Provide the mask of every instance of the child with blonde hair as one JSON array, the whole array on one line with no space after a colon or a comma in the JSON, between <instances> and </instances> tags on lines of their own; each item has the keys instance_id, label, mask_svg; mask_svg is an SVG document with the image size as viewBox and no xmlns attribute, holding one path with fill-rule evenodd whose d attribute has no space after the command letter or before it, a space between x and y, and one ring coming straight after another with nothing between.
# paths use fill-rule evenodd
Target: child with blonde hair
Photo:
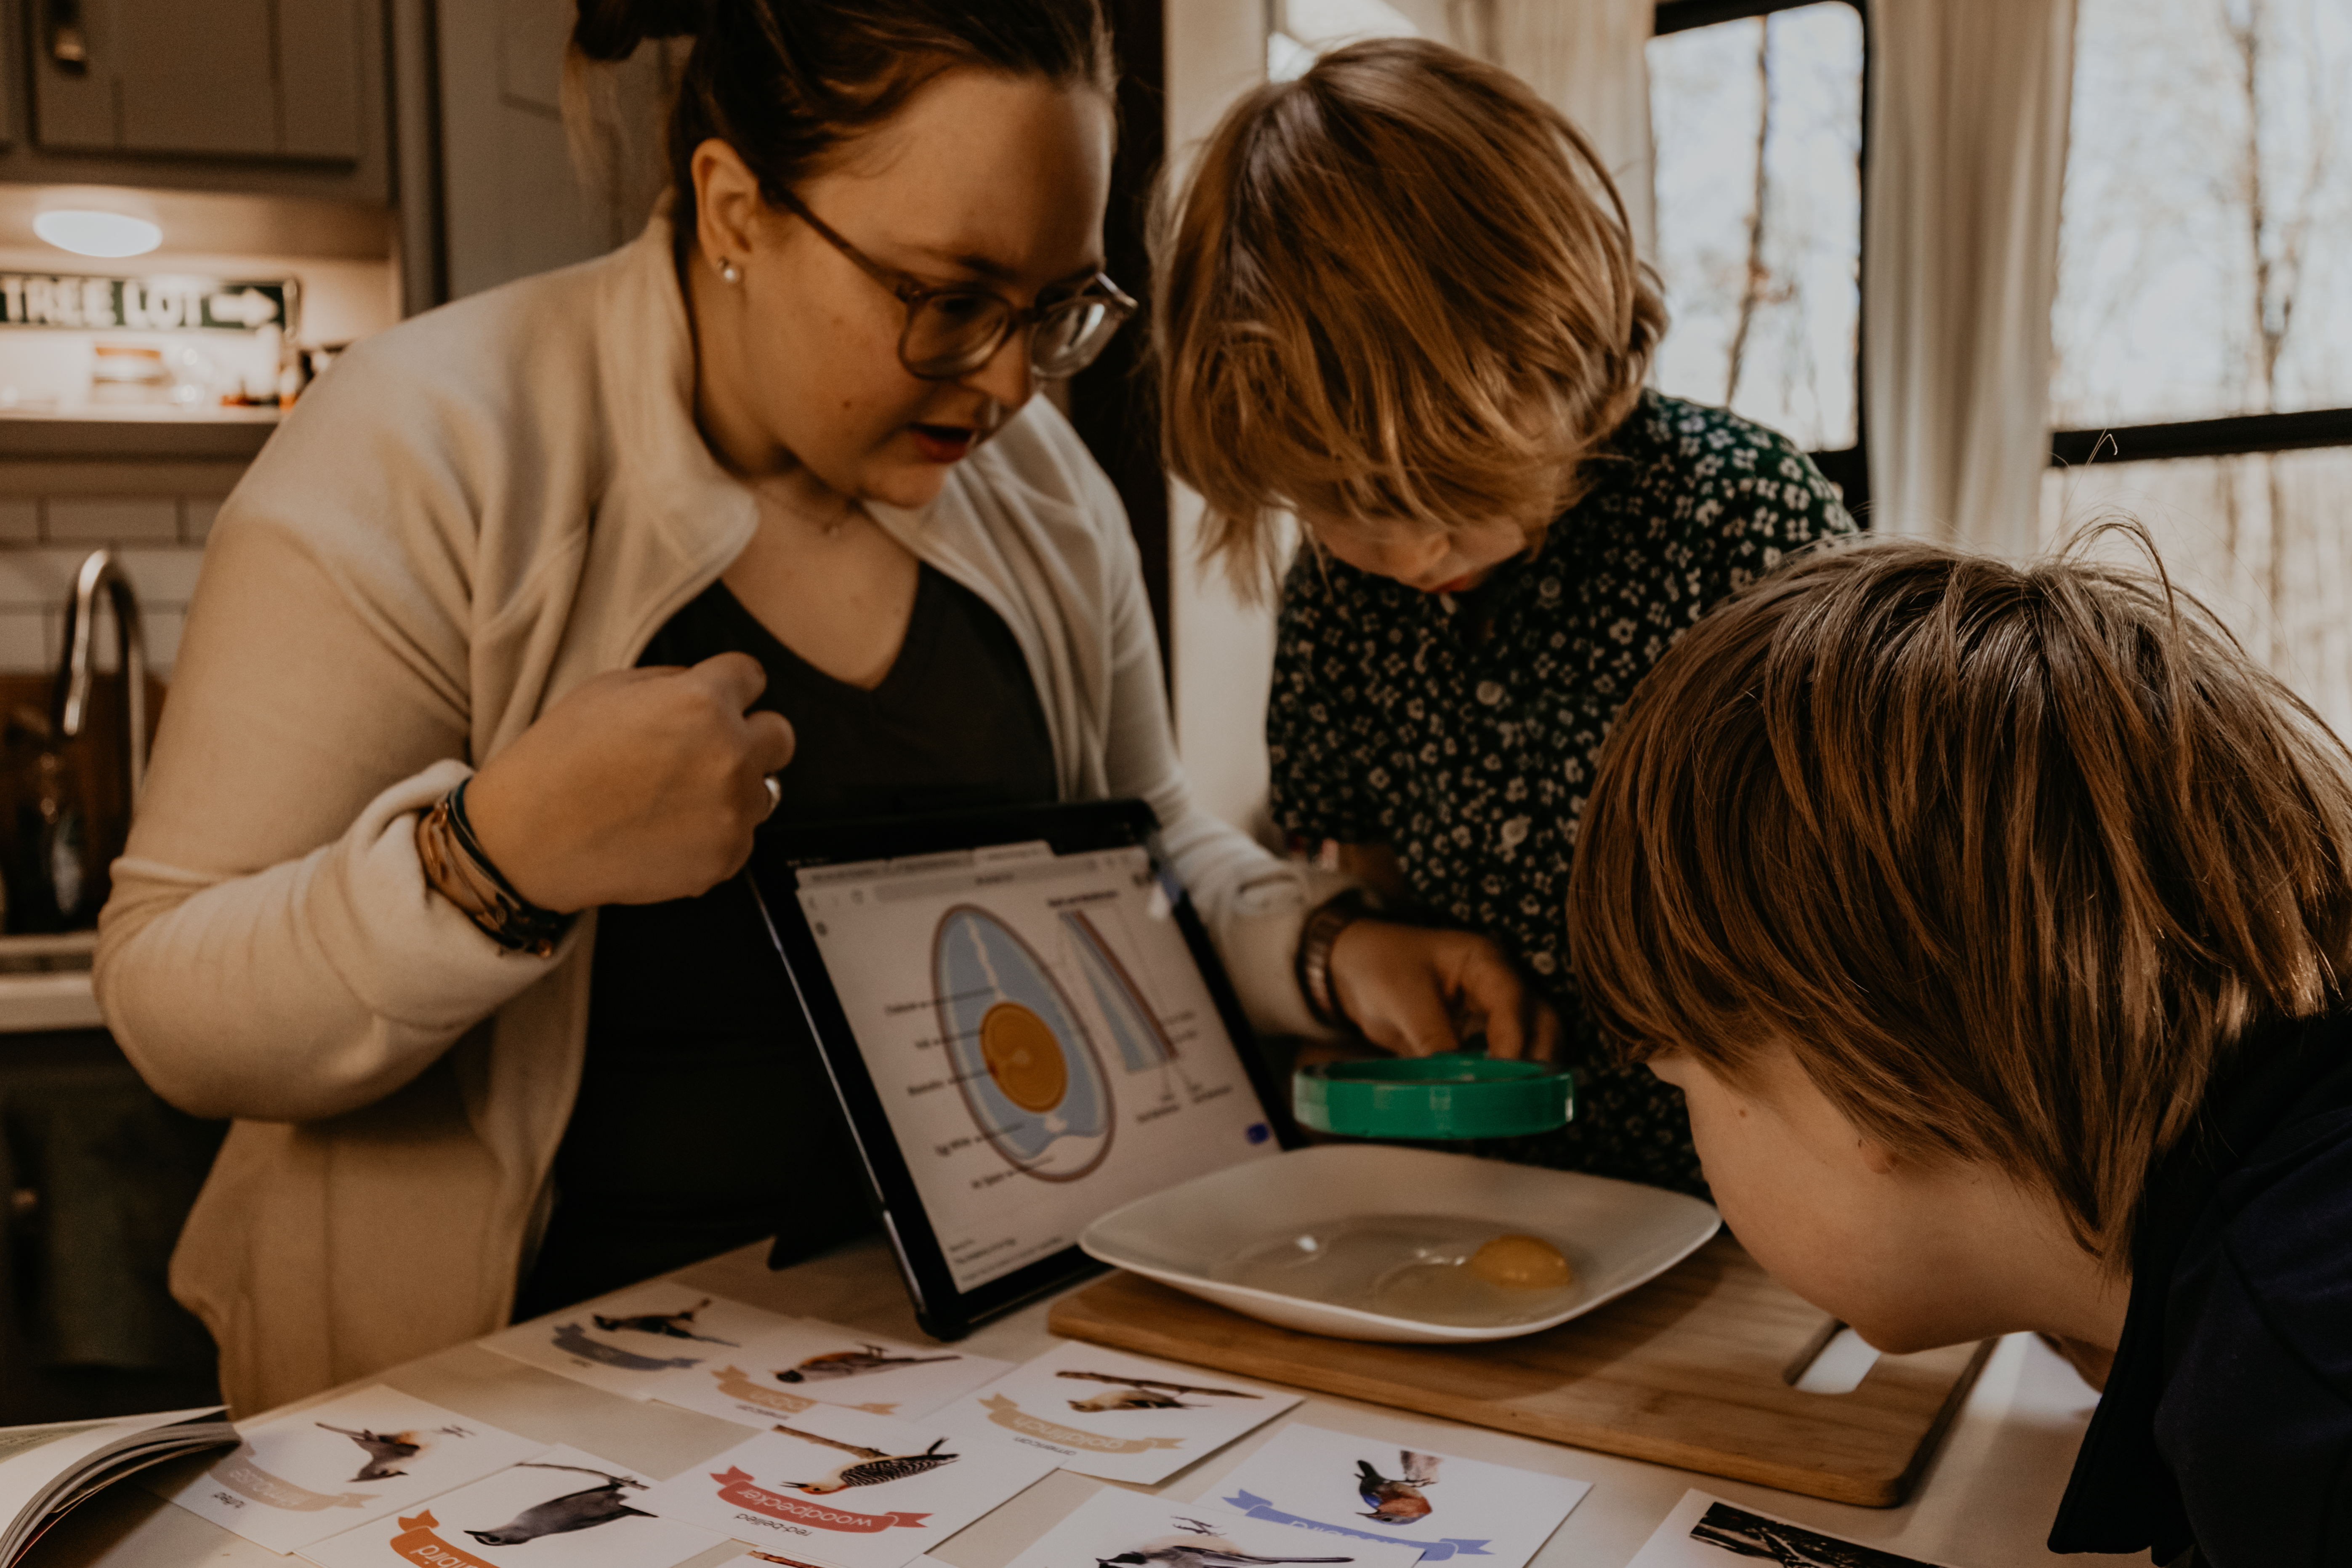
<instances>
[{"instance_id":1,"label":"child with blonde hair","mask_svg":"<svg viewBox=\"0 0 2352 1568\"><path fill-rule=\"evenodd\" d=\"M1569 889L1567 930L1586 1003L1629 1055L1685 1092L1705 1173L1729 1226L1765 1268L1883 1349L1902 1352L2024 1329L2053 1336L2103 1392L2050 1540L2052 1551L2154 1552L2156 1561L2240 1568L2352 1563L2352 757L2316 718L2167 581L2067 556L2018 567L1921 542L1885 542L1809 553L1733 598L1680 640L1633 697L1601 756Z\"/></svg>"},{"instance_id":2,"label":"child with blonde hair","mask_svg":"<svg viewBox=\"0 0 2352 1568\"><path fill-rule=\"evenodd\" d=\"M1342 895L1307 921L1297 965L1310 1005L1394 1050L1423 1055L1477 1030L1499 1054L1559 1047L1581 1076L1578 1121L1513 1156L1696 1191L1698 1174L1678 1096L1610 1061L1570 987L1558 911L1593 760L1619 705L1675 637L1709 605L1804 544L1853 527L1835 489L1787 438L1727 412L1659 395L1644 384L1666 315L1601 157L1573 124L1509 72L1422 39L1373 39L1328 53L1297 80L1269 84L1237 102L1202 150L1159 245L1156 323L1170 469L1204 497L1206 546L1254 590L1277 569L1294 516L1311 542L1286 572L1267 725L1274 818L1300 839L1331 843L1383 902Z\"/></svg>"}]
</instances>

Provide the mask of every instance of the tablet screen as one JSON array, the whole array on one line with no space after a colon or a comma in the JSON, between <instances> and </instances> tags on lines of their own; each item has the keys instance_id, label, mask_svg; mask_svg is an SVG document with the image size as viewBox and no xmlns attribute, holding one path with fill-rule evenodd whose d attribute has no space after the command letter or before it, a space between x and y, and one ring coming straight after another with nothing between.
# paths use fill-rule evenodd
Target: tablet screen
<instances>
[{"instance_id":1,"label":"tablet screen","mask_svg":"<svg viewBox=\"0 0 2352 1568\"><path fill-rule=\"evenodd\" d=\"M1180 921L1174 898L1140 844L1061 852L1037 841L798 869L796 900L958 1293L971 1290L1073 1247L1087 1224L1125 1202L1279 1148L1259 1097Z\"/></svg>"}]
</instances>

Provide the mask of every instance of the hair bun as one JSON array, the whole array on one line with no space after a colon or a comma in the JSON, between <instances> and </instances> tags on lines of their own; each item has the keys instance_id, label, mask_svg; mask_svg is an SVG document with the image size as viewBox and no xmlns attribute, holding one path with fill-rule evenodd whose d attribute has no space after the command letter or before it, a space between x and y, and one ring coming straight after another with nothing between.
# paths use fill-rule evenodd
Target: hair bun
<instances>
[{"instance_id":1,"label":"hair bun","mask_svg":"<svg viewBox=\"0 0 2352 1568\"><path fill-rule=\"evenodd\" d=\"M590 59L614 61L626 60L646 39L698 35L704 29L712 0L577 0L577 20L571 37L574 48Z\"/></svg>"}]
</instances>

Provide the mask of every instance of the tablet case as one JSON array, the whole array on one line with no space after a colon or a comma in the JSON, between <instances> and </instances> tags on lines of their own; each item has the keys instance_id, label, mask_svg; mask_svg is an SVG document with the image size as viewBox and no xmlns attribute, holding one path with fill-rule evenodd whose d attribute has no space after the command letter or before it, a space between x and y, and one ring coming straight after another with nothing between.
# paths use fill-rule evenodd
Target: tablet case
<instances>
[{"instance_id":1,"label":"tablet case","mask_svg":"<svg viewBox=\"0 0 2352 1568\"><path fill-rule=\"evenodd\" d=\"M979 1323L1100 1269L1075 1245L965 1291L956 1288L904 1155L796 895L803 869L1042 841L1057 856L1139 847L1146 849L1188 950L1279 1147L1296 1147L1301 1141L1198 914L1156 850L1157 818L1142 800L1118 800L812 826L778 824L762 830L751 864L751 880L860 1154L868 1201L894 1252L921 1327L940 1341L961 1338ZM781 1234L771 1258L772 1268L796 1260L797 1254Z\"/></svg>"}]
</instances>

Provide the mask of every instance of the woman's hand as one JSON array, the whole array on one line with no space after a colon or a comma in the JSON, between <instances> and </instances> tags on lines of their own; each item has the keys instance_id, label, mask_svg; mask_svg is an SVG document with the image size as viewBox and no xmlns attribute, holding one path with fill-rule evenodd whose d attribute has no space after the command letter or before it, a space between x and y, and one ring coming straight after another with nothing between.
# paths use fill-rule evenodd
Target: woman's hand
<instances>
[{"instance_id":1,"label":"woman's hand","mask_svg":"<svg viewBox=\"0 0 2352 1568\"><path fill-rule=\"evenodd\" d=\"M466 809L484 853L524 898L560 913L607 903L648 903L699 894L735 872L749 858L753 831L768 813L770 797L762 778L790 762L795 743L790 724L775 712L745 712L767 683L764 670L751 656L730 651L688 668L647 668L612 672L584 682L550 707L515 742L488 762L467 788Z\"/></svg>"},{"instance_id":2,"label":"woman's hand","mask_svg":"<svg viewBox=\"0 0 2352 1568\"><path fill-rule=\"evenodd\" d=\"M1561 1028L1556 1013L1528 989L1495 942L1472 933L1365 919L1347 924L1333 942L1328 962L1331 991L1349 1018L1373 1042L1400 1056L1423 1056L1456 1049L1465 1036L1484 1032L1492 1057L1551 1058Z\"/></svg>"}]
</instances>

